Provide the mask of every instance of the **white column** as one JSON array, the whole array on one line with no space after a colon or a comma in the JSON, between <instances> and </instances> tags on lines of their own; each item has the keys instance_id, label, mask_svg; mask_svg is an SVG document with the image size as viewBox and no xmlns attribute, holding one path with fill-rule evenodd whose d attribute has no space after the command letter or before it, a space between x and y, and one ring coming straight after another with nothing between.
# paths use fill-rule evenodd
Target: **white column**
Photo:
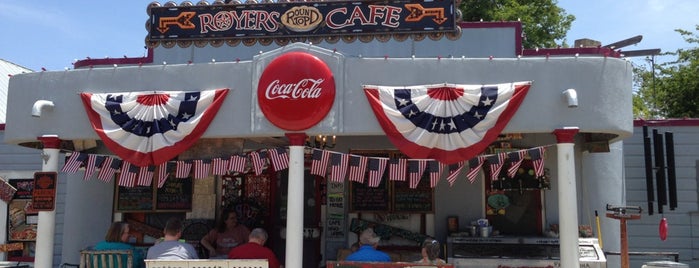
<instances>
[{"instance_id":1,"label":"white column","mask_svg":"<svg viewBox=\"0 0 699 268\"><path fill-rule=\"evenodd\" d=\"M556 129L553 133L557 139L557 154L558 172L557 176L558 184L559 216L559 235L561 267L579 267L578 223L578 214L576 186L575 167L574 136L579 131L577 127L571 128L567 127L562 129Z\"/></svg>"},{"instance_id":2,"label":"white column","mask_svg":"<svg viewBox=\"0 0 699 268\"><path fill-rule=\"evenodd\" d=\"M55 234L55 210L53 211L40 211L38 215L38 221L36 242L34 267L39 268L49 268L53 267L54 238ZM60 150L60 140L57 135L45 135L37 139L43 143L42 158L42 172L58 172L58 162Z\"/></svg>"},{"instance_id":3,"label":"white column","mask_svg":"<svg viewBox=\"0 0 699 268\"><path fill-rule=\"evenodd\" d=\"M287 133L286 135L290 140L288 191L287 208L285 268L302 268L303 260L303 232L304 198L304 144L306 137L305 133Z\"/></svg>"}]
</instances>

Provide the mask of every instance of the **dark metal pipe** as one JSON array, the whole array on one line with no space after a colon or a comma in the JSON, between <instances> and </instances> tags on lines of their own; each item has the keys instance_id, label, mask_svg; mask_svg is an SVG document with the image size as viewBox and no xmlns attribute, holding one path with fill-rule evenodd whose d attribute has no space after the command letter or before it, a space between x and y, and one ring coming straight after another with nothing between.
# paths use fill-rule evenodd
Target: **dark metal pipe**
<instances>
[{"instance_id":1,"label":"dark metal pipe","mask_svg":"<svg viewBox=\"0 0 699 268\"><path fill-rule=\"evenodd\" d=\"M668 192L669 196L669 206L670 210L674 210L677 206L677 188L675 168L674 145L674 138L672 132L665 132L665 146L667 169Z\"/></svg>"},{"instance_id":2,"label":"dark metal pipe","mask_svg":"<svg viewBox=\"0 0 699 268\"><path fill-rule=\"evenodd\" d=\"M648 135L648 127L643 125L643 131L644 153L645 167L646 183L646 187L648 207L648 215L653 215L653 204L655 200L654 189L652 165L651 139Z\"/></svg>"}]
</instances>

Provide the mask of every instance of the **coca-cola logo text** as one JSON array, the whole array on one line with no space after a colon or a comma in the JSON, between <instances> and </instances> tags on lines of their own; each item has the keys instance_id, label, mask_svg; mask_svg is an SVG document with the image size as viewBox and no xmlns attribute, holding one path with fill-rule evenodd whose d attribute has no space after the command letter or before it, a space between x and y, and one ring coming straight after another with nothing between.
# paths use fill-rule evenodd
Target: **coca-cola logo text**
<instances>
[{"instance_id":1,"label":"coca-cola logo text","mask_svg":"<svg viewBox=\"0 0 699 268\"><path fill-rule=\"evenodd\" d=\"M274 80L267 86L264 97L270 100L279 98L286 99L315 99L321 96L322 90L321 84L325 81L321 78L318 79L306 78L294 83L290 83L282 84L279 79Z\"/></svg>"}]
</instances>

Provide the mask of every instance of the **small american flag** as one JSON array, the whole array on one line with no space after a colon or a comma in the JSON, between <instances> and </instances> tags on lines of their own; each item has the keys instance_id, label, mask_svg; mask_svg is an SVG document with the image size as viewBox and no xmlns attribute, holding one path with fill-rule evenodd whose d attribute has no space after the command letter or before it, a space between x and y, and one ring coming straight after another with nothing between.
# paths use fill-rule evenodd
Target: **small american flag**
<instances>
[{"instance_id":1,"label":"small american flag","mask_svg":"<svg viewBox=\"0 0 699 268\"><path fill-rule=\"evenodd\" d=\"M106 157L105 156L101 156L90 154L89 153L87 162L85 166L85 173L83 179L86 180L90 180L92 176L96 170L104 161Z\"/></svg>"},{"instance_id":2,"label":"small american flag","mask_svg":"<svg viewBox=\"0 0 699 268\"><path fill-rule=\"evenodd\" d=\"M172 169L170 166L174 165L174 163L166 162L159 164L158 166L156 175L157 185L158 188L161 188L164 184L168 177L170 169L171 171Z\"/></svg>"},{"instance_id":3,"label":"small american flag","mask_svg":"<svg viewBox=\"0 0 699 268\"><path fill-rule=\"evenodd\" d=\"M384 158L369 158L368 162L369 178L368 187L378 187L385 172L386 164L387 166L388 159Z\"/></svg>"},{"instance_id":4,"label":"small american flag","mask_svg":"<svg viewBox=\"0 0 699 268\"><path fill-rule=\"evenodd\" d=\"M528 152L529 155L532 160L532 162L535 172L536 176L539 177L544 176L544 157L546 149L546 148L542 146L531 149L529 149Z\"/></svg>"},{"instance_id":5,"label":"small american flag","mask_svg":"<svg viewBox=\"0 0 699 268\"><path fill-rule=\"evenodd\" d=\"M282 148L278 147L280 148L275 148L268 151L270 155L270 160L275 171L279 171L288 168L289 163L289 159L288 154L285 148Z\"/></svg>"},{"instance_id":6,"label":"small american flag","mask_svg":"<svg viewBox=\"0 0 699 268\"><path fill-rule=\"evenodd\" d=\"M106 157L106 158L102 165L98 174L98 179L107 182L111 181L111 180L114 176L117 170L121 167L122 161L123 160L113 158L111 157Z\"/></svg>"},{"instance_id":7,"label":"small american flag","mask_svg":"<svg viewBox=\"0 0 699 268\"><path fill-rule=\"evenodd\" d=\"M465 166L463 161L460 162L452 164L449 165L449 172L447 178L446 178L450 185L450 188L455 183L456 179L463 168Z\"/></svg>"},{"instance_id":8,"label":"small american flag","mask_svg":"<svg viewBox=\"0 0 699 268\"><path fill-rule=\"evenodd\" d=\"M181 160L177 161L176 162L176 167L175 178L188 178L190 175L191 170L192 166L192 163L187 161Z\"/></svg>"},{"instance_id":9,"label":"small american flag","mask_svg":"<svg viewBox=\"0 0 699 268\"><path fill-rule=\"evenodd\" d=\"M491 175L490 177L492 181L497 181L501 170L507 156L507 153L498 153L498 154L488 157L487 160L489 164Z\"/></svg>"},{"instance_id":10,"label":"small american flag","mask_svg":"<svg viewBox=\"0 0 699 268\"><path fill-rule=\"evenodd\" d=\"M430 187L432 188L436 187L437 184L439 180L440 179L444 169L444 165L439 162L434 160L430 160L428 163L428 170L430 177Z\"/></svg>"},{"instance_id":11,"label":"small american flag","mask_svg":"<svg viewBox=\"0 0 699 268\"><path fill-rule=\"evenodd\" d=\"M124 161L121 168L120 175L118 181L118 185L120 186L129 187L133 187L135 186L137 174L140 168L128 162Z\"/></svg>"},{"instance_id":12,"label":"small american flag","mask_svg":"<svg viewBox=\"0 0 699 268\"><path fill-rule=\"evenodd\" d=\"M341 153L331 153L330 165L330 169L329 180L336 182L342 182L346 176L348 164L348 155Z\"/></svg>"},{"instance_id":13,"label":"small american flag","mask_svg":"<svg viewBox=\"0 0 699 268\"><path fill-rule=\"evenodd\" d=\"M520 166L523 161L526 154L526 150L519 150L521 151L512 152L508 153L508 157L510 165L508 168L508 177L513 178L514 178Z\"/></svg>"},{"instance_id":14,"label":"small american flag","mask_svg":"<svg viewBox=\"0 0 699 268\"><path fill-rule=\"evenodd\" d=\"M368 158L363 156L350 155L349 160L349 174L348 176L350 181L356 181L354 182L364 183L365 174L367 166Z\"/></svg>"},{"instance_id":15,"label":"small american flag","mask_svg":"<svg viewBox=\"0 0 699 268\"><path fill-rule=\"evenodd\" d=\"M212 160L212 174L215 175L225 175L228 173L229 167L229 159L215 158L213 159Z\"/></svg>"},{"instance_id":16,"label":"small american flag","mask_svg":"<svg viewBox=\"0 0 699 268\"><path fill-rule=\"evenodd\" d=\"M243 154L238 154L236 155L231 155L229 162L229 170L233 171L234 172L242 173L245 171L247 162L247 156Z\"/></svg>"},{"instance_id":17,"label":"small american flag","mask_svg":"<svg viewBox=\"0 0 699 268\"><path fill-rule=\"evenodd\" d=\"M469 160L469 170L467 174L467 176L468 180L472 183L474 183L477 175L480 170L480 169L483 164L485 157L483 156L476 156L478 157Z\"/></svg>"},{"instance_id":18,"label":"small american flag","mask_svg":"<svg viewBox=\"0 0 699 268\"><path fill-rule=\"evenodd\" d=\"M211 165L210 160L194 160L194 178L197 179L204 179L208 177L210 173Z\"/></svg>"},{"instance_id":19,"label":"small american flag","mask_svg":"<svg viewBox=\"0 0 699 268\"><path fill-rule=\"evenodd\" d=\"M156 167L152 166L144 166L139 168L138 178L137 185L140 186L148 186L152 185L153 173Z\"/></svg>"},{"instance_id":20,"label":"small american flag","mask_svg":"<svg viewBox=\"0 0 699 268\"><path fill-rule=\"evenodd\" d=\"M250 153L250 156L253 167L256 176L262 174L262 172L266 164L266 152L262 150L258 151L254 151Z\"/></svg>"},{"instance_id":21,"label":"small american flag","mask_svg":"<svg viewBox=\"0 0 699 268\"><path fill-rule=\"evenodd\" d=\"M391 158L388 163L389 167L389 180L394 181L405 181L407 165L407 159L397 158Z\"/></svg>"},{"instance_id":22,"label":"small american flag","mask_svg":"<svg viewBox=\"0 0 699 268\"><path fill-rule=\"evenodd\" d=\"M409 185L410 189L416 189L422 177L427 166L427 161L423 159L418 159L414 160L410 159L412 160L408 160L408 167Z\"/></svg>"},{"instance_id":23,"label":"small american flag","mask_svg":"<svg viewBox=\"0 0 699 268\"><path fill-rule=\"evenodd\" d=\"M71 156L69 157L61 171L62 172L69 172L74 173L83 165L85 161L88 158L88 154L84 154L79 152L72 152Z\"/></svg>"},{"instance_id":24,"label":"small american flag","mask_svg":"<svg viewBox=\"0 0 699 268\"><path fill-rule=\"evenodd\" d=\"M325 177L329 160L330 154L328 151L317 149L313 149L312 158L311 170L311 174L320 176Z\"/></svg>"}]
</instances>

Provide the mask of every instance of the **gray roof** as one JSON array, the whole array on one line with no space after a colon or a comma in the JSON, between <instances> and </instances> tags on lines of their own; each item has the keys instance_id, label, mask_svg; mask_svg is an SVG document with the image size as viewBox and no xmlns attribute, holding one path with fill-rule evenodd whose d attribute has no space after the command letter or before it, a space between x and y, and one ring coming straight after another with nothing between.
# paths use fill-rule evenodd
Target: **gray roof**
<instances>
[{"instance_id":1,"label":"gray roof","mask_svg":"<svg viewBox=\"0 0 699 268\"><path fill-rule=\"evenodd\" d=\"M7 95L9 84L10 75L13 75L21 73L32 72L31 70L11 62L7 61L3 59L0 59L0 124L5 124L6 120Z\"/></svg>"}]
</instances>

